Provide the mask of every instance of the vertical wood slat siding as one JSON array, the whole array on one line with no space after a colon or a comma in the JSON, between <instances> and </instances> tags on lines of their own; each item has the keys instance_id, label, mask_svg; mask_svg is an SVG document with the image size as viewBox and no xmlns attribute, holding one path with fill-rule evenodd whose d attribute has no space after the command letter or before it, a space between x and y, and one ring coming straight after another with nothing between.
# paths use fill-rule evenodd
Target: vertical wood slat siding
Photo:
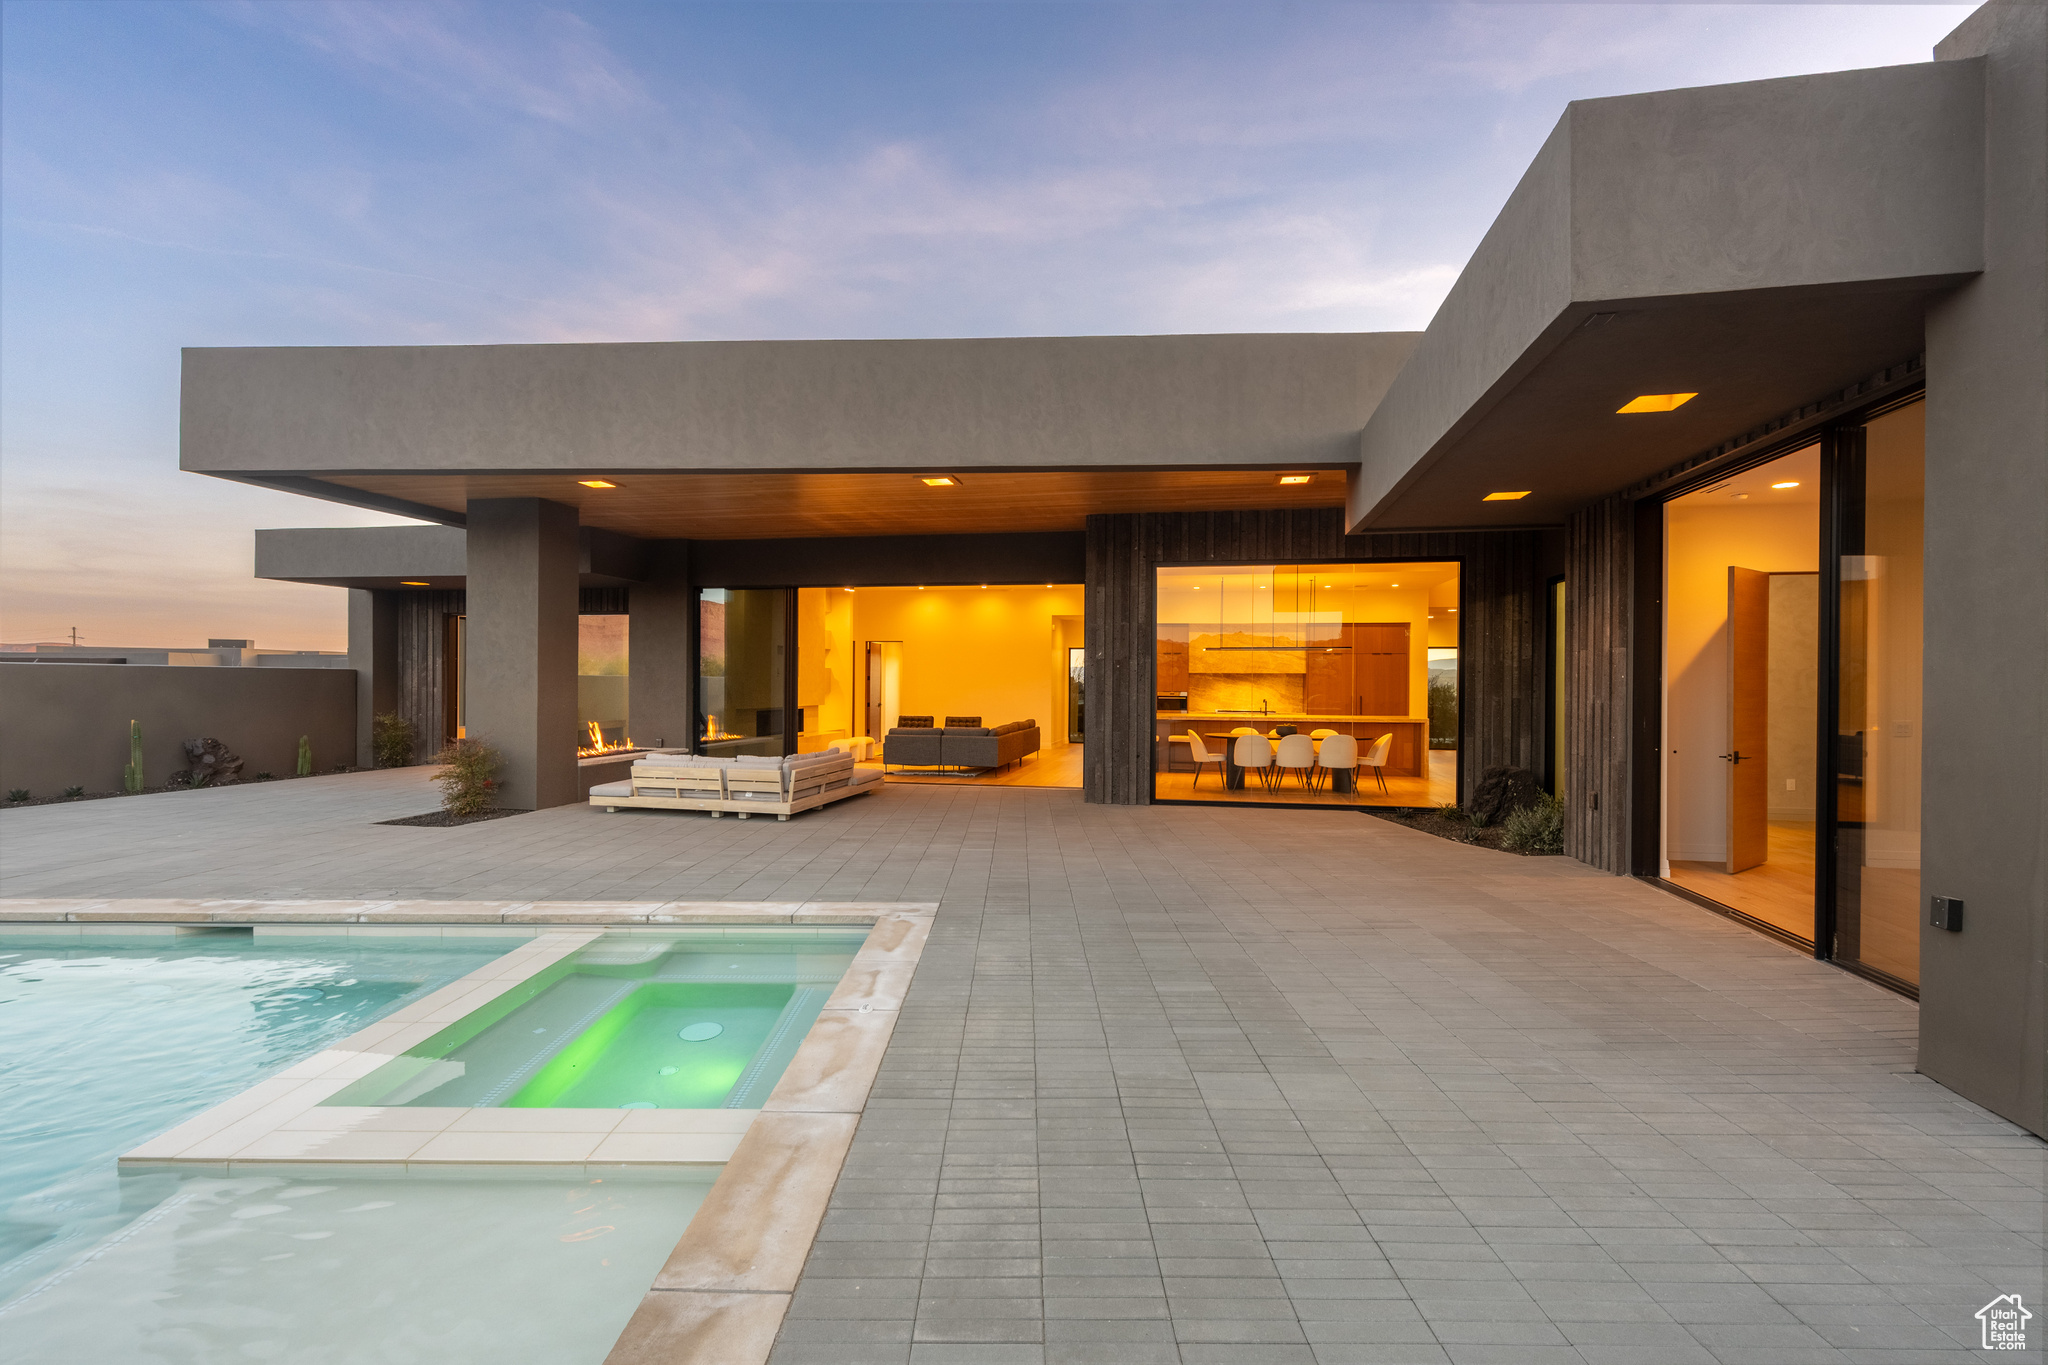
<instances>
[{"instance_id":1,"label":"vertical wood slat siding","mask_svg":"<svg viewBox=\"0 0 2048 1365\"><path fill-rule=\"evenodd\" d=\"M1088 518L1086 630L1088 657L1084 798L1102 804L1150 804L1155 715L1153 575L1159 564L1219 562L1287 562L1351 559L1461 559L1464 564L1463 704L1464 800L1487 767L1505 764L1535 770L1540 762L1545 696L1541 673L1543 600L1538 568L1540 537L1536 532L1405 533L1345 536L1340 509L1097 515Z\"/></svg>"},{"instance_id":2,"label":"vertical wood slat siding","mask_svg":"<svg viewBox=\"0 0 2048 1365\"><path fill-rule=\"evenodd\" d=\"M449 737L444 733L447 711L447 618L464 613L466 594L458 590L407 591L397 595L397 634L396 649L398 714L412 722L418 737L414 760L425 763Z\"/></svg>"},{"instance_id":3,"label":"vertical wood slat siding","mask_svg":"<svg viewBox=\"0 0 2048 1365\"><path fill-rule=\"evenodd\" d=\"M1630 661L1634 528L1633 503L1613 496L1580 511L1568 520L1566 531L1566 790L1565 853L1589 864L1620 875L1630 871Z\"/></svg>"}]
</instances>

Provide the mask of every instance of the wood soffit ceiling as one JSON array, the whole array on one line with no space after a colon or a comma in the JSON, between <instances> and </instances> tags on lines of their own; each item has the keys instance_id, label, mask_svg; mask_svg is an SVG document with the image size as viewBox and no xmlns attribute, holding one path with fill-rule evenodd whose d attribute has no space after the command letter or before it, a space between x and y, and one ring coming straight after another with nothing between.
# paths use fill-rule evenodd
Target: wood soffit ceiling
<instances>
[{"instance_id":1,"label":"wood soffit ceiling","mask_svg":"<svg viewBox=\"0 0 2048 1365\"><path fill-rule=\"evenodd\" d=\"M1294 470L1123 470L1000 472L964 471L957 487L928 487L920 481L927 472L847 473L605 473L519 474L322 475L320 482L460 513L472 498L547 498L578 507L581 524L648 539L748 539L1083 530L1089 514L1171 511L1291 509L1344 505L1346 480L1343 469L1298 467ZM1305 485L1279 485L1282 472L1313 472L1314 481ZM614 478L616 489L587 489L578 478Z\"/></svg>"}]
</instances>

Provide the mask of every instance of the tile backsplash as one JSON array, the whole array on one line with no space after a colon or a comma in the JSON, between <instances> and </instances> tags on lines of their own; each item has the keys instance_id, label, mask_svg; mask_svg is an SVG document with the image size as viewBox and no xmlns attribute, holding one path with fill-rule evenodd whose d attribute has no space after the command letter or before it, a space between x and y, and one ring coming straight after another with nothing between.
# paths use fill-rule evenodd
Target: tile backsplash
<instances>
[{"instance_id":1,"label":"tile backsplash","mask_svg":"<svg viewBox=\"0 0 2048 1365\"><path fill-rule=\"evenodd\" d=\"M1304 702L1304 677L1299 674L1190 674L1188 708L1191 712L1211 712L1229 710L1257 710L1263 701L1273 712L1300 712Z\"/></svg>"}]
</instances>

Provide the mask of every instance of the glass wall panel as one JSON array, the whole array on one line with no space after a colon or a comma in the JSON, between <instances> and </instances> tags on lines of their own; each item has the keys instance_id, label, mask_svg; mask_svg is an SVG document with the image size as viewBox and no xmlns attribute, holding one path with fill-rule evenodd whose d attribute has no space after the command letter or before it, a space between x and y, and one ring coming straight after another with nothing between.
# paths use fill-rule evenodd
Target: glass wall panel
<instances>
[{"instance_id":1,"label":"glass wall panel","mask_svg":"<svg viewBox=\"0 0 2048 1365\"><path fill-rule=\"evenodd\" d=\"M1839 688L1834 769L1837 814L1835 956L1917 985L1919 976L1921 706L1924 405L1916 403L1868 422L1861 453L1848 443L1837 463L1840 506Z\"/></svg>"},{"instance_id":2,"label":"glass wall panel","mask_svg":"<svg viewBox=\"0 0 2048 1365\"><path fill-rule=\"evenodd\" d=\"M1162 567L1157 574L1154 799L1297 804L1365 803L1415 807L1455 801L1459 566L1453 562Z\"/></svg>"},{"instance_id":3,"label":"glass wall panel","mask_svg":"<svg viewBox=\"0 0 2048 1365\"><path fill-rule=\"evenodd\" d=\"M1819 448L1816 444L1665 504L1664 855L1667 878L1793 937L1811 942L1814 931L1820 663Z\"/></svg>"},{"instance_id":4,"label":"glass wall panel","mask_svg":"<svg viewBox=\"0 0 2048 1365\"><path fill-rule=\"evenodd\" d=\"M578 712L578 754L584 756L633 747L628 734L628 616L621 614L579 615Z\"/></svg>"},{"instance_id":5,"label":"glass wall panel","mask_svg":"<svg viewBox=\"0 0 2048 1365\"><path fill-rule=\"evenodd\" d=\"M785 754L785 662L791 593L789 589L702 589L700 596L698 685L697 692L698 752L711 756Z\"/></svg>"}]
</instances>

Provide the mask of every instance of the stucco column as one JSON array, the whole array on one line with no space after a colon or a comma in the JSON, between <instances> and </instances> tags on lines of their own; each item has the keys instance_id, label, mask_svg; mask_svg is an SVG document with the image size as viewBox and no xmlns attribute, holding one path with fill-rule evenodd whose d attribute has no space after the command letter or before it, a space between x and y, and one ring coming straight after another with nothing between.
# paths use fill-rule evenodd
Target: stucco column
<instances>
[{"instance_id":1,"label":"stucco column","mask_svg":"<svg viewBox=\"0 0 2048 1365\"><path fill-rule=\"evenodd\" d=\"M351 668L356 672L356 753L353 762L360 767L374 767L372 725L375 714L395 712L398 704L397 607L394 593L386 590L352 589L348 591L348 650ZM415 755L416 760L424 760L429 752Z\"/></svg>"},{"instance_id":2,"label":"stucco column","mask_svg":"<svg viewBox=\"0 0 2048 1365\"><path fill-rule=\"evenodd\" d=\"M473 499L467 506L467 639L465 721L467 733L499 750L503 757L497 803L512 808L538 809L572 803L580 798L576 756L579 551L577 509L543 499Z\"/></svg>"},{"instance_id":3,"label":"stucco column","mask_svg":"<svg viewBox=\"0 0 2048 1365\"><path fill-rule=\"evenodd\" d=\"M696 663L691 651L689 541L673 540L646 544L644 578L629 589L629 730L637 743L667 747L692 747L695 733L692 695Z\"/></svg>"}]
</instances>

